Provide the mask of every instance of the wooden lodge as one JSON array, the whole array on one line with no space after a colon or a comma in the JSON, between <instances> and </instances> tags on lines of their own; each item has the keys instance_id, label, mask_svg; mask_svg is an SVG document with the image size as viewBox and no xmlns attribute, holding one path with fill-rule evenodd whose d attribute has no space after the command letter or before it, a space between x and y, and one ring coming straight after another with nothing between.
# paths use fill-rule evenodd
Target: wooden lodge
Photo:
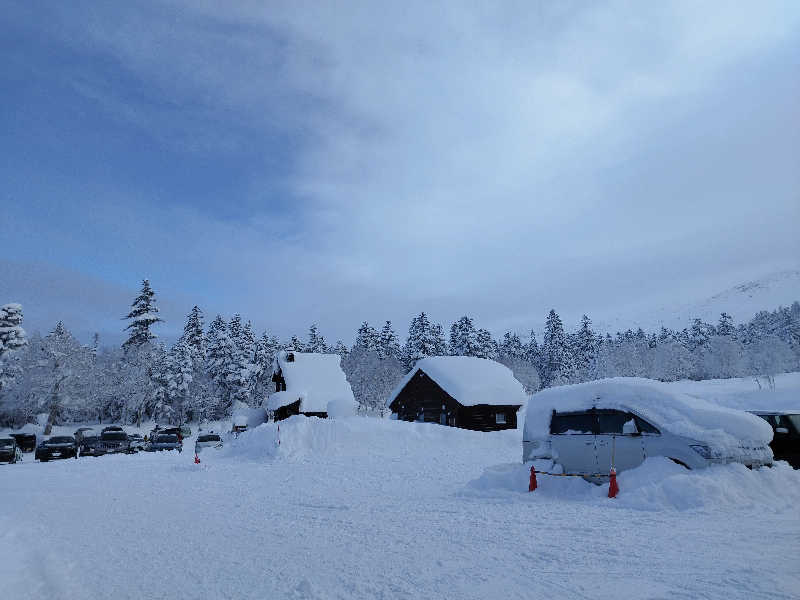
<instances>
[{"instance_id":1,"label":"wooden lodge","mask_svg":"<svg viewBox=\"0 0 800 600\"><path fill-rule=\"evenodd\" d=\"M492 431L517 428L517 412L526 399L524 389L508 368L494 361L472 357L430 357L420 360L399 385L387 403L398 420L438 423L444 425L480 431Z\"/></svg>"},{"instance_id":2,"label":"wooden lodge","mask_svg":"<svg viewBox=\"0 0 800 600\"><path fill-rule=\"evenodd\" d=\"M290 351L280 351L275 360L272 380L276 387L275 392L268 398L267 407L276 422L297 415L302 415L310 417L327 418L330 402L343 403L355 407L355 402L352 391L340 366L340 357L335 354L317 354Z\"/></svg>"}]
</instances>

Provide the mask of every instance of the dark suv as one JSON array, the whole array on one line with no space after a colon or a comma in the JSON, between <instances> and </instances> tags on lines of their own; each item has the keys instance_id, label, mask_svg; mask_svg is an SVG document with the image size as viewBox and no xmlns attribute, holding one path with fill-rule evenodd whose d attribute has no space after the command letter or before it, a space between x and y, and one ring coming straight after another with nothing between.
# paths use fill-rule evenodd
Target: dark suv
<instances>
[{"instance_id":1,"label":"dark suv","mask_svg":"<svg viewBox=\"0 0 800 600\"><path fill-rule=\"evenodd\" d=\"M22 452L33 452L36 448L36 435L32 433L12 433L11 436L16 440L18 445Z\"/></svg>"},{"instance_id":2,"label":"dark suv","mask_svg":"<svg viewBox=\"0 0 800 600\"><path fill-rule=\"evenodd\" d=\"M770 445L776 460L785 460L795 469L800 468L800 414L777 411L752 411L772 426L774 434L773 439Z\"/></svg>"},{"instance_id":3,"label":"dark suv","mask_svg":"<svg viewBox=\"0 0 800 600\"><path fill-rule=\"evenodd\" d=\"M118 453L126 453L130 452L130 443L126 433L120 429L105 428L101 434L98 446L101 451L105 454Z\"/></svg>"},{"instance_id":4,"label":"dark suv","mask_svg":"<svg viewBox=\"0 0 800 600\"><path fill-rule=\"evenodd\" d=\"M43 441L36 449L35 458L42 462L47 462L48 460L70 458L77 458L77 446L74 437L70 436L55 436Z\"/></svg>"}]
</instances>

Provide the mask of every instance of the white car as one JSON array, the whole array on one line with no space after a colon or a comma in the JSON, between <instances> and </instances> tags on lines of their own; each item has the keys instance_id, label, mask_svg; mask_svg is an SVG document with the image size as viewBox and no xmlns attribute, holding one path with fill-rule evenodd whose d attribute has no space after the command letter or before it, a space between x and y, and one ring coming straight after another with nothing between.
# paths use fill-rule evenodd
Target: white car
<instances>
[{"instance_id":1,"label":"white car","mask_svg":"<svg viewBox=\"0 0 800 600\"><path fill-rule=\"evenodd\" d=\"M737 462L753 467L771 464L774 458L768 444L772 438L772 430L762 419L744 412L724 408L675 392L663 383L640 378L615 378L581 384L555 387L533 395L528 405L523 436L523 461L550 459L562 468L564 473L582 475L592 478L607 476L613 464L617 472L637 467L648 457L663 456L691 469L703 468L713 464Z\"/></svg>"},{"instance_id":2,"label":"white car","mask_svg":"<svg viewBox=\"0 0 800 600\"><path fill-rule=\"evenodd\" d=\"M223 442L219 434L211 432L199 434L195 444L195 453L199 453L204 448L220 448L223 446Z\"/></svg>"}]
</instances>

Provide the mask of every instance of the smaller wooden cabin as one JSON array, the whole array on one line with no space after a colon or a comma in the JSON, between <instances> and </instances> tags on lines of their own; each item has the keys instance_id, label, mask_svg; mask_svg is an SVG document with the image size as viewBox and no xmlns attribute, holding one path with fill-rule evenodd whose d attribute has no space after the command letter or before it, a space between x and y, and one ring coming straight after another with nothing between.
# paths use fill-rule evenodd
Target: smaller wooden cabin
<instances>
[{"instance_id":1,"label":"smaller wooden cabin","mask_svg":"<svg viewBox=\"0 0 800 600\"><path fill-rule=\"evenodd\" d=\"M387 401L389 407L399 420L427 422L480 431L491 431L517 428L517 412L527 399L522 385L504 365L491 360L472 357L437 356L424 358L418 362L400 383Z\"/></svg>"},{"instance_id":2,"label":"smaller wooden cabin","mask_svg":"<svg viewBox=\"0 0 800 600\"><path fill-rule=\"evenodd\" d=\"M355 411L355 402L352 390L341 368L339 355L331 354L302 353L289 350L279 352L275 360L272 379L277 389L267 400L267 407L276 422L298 414L312 417L327 418L334 405L339 412Z\"/></svg>"}]
</instances>

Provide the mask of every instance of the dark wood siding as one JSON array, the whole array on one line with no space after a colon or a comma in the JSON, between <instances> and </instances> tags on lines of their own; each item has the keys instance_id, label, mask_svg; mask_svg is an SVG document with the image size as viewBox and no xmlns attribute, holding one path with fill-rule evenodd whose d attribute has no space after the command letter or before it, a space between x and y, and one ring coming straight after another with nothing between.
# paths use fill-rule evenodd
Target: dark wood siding
<instances>
[{"instance_id":1,"label":"dark wood siding","mask_svg":"<svg viewBox=\"0 0 800 600\"><path fill-rule=\"evenodd\" d=\"M392 403L390 407L400 420L432 422L450 426L483 431L489 431L516 428L519 405L503 405L499 406L489 405L463 406L425 373L420 370L411 378ZM498 423L497 413L502 414L505 422Z\"/></svg>"},{"instance_id":2,"label":"dark wood siding","mask_svg":"<svg viewBox=\"0 0 800 600\"><path fill-rule=\"evenodd\" d=\"M310 417L327 418L327 412L301 412L300 409L301 400L298 400L293 403L283 406L274 411L273 417L274 421L278 421L286 419L291 416L301 414Z\"/></svg>"}]
</instances>

